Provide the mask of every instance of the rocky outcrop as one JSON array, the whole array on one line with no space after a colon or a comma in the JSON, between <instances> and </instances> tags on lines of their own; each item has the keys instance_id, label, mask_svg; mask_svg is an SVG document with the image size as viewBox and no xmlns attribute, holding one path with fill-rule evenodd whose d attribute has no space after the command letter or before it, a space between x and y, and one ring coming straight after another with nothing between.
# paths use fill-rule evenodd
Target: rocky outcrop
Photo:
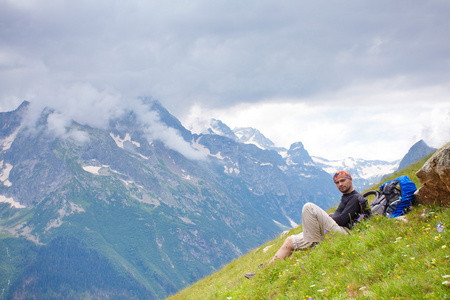
<instances>
[{"instance_id":1,"label":"rocky outcrop","mask_svg":"<svg viewBox=\"0 0 450 300\"><path fill-rule=\"evenodd\" d=\"M423 186L415 192L416 199L421 203L426 204L446 206L450 206L450 143L448 143L434 154L416 174L418 178Z\"/></svg>"}]
</instances>

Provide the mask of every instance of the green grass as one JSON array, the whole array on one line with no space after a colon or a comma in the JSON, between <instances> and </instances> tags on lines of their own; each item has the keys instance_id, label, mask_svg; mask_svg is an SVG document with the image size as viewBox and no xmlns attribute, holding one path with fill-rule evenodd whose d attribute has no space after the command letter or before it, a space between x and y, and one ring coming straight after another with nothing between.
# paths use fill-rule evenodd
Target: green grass
<instances>
[{"instance_id":1,"label":"green grass","mask_svg":"<svg viewBox=\"0 0 450 300\"><path fill-rule=\"evenodd\" d=\"M373 217L358 224L352 231L351 235L329 234L325 240L310 250L294 252L288 259L260 269L256 266L268 261L282 244L286 237L278 237L225 266L220 270L167 299L338 299L450 299L450 284L442 284L450 281L445 275L450 275L450 213L448 207L432 207L418 204L406 215L407 221L382 217ZM424 160L385 179L390 180L402 175L408 175L420 188L420 184L415 174L425 161ZM256 276L251 280L245 279L243 274L256 270ZM301 226L290 231L291 235L302 231ZM438 223L444 224L444 231L438 232Z\"/></svg>"}]
</instances>

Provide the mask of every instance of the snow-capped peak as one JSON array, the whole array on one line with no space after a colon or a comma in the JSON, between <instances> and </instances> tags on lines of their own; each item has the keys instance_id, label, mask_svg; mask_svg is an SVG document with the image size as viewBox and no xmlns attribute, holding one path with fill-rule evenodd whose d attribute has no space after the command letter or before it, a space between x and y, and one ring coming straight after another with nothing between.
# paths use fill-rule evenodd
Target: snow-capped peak
<instances>
[{"instance_id":1,"label":"snow-capped peak","mask_svg":"<svg viewBox=\"0 0 450 300\"><path fill-rule=\"evenodd\" d=\"M378 182L386 175L394 172L398 169L399 161L397 160L392 162L377 160L367 160L349 157L341 160L329 160L319 157L312 156L312 158L315 163L325 171L331 175L332 175L339 170L347 170L351 175L354 181L355 188L364 188Z\"/></svg>"},{"instance_id":2,"label":"snow-capped peak","mask_svg":"<svg viewBox=\"0 0 450 300\"><path fill-rule=\"evenodd\" d=\"M214 119L211 119L210 124L210 126L205 133L210 134L214 134L228 137L234 140L237 140L237 138L233 131L225 124L222 121Z\"/></svg>"},{"instance_id":3,"label":"snow-capped peak","mask_svg":"<svg viewBox=\"0 0 450 300\"><path fill-rule=\"evenodd\" d=\"M275 147L274 143L263 135L259 130L249 127L242 127L238 128L235 128L233 131L236 136L237 136L240 142L248 144L253 144L257 146L262 149L270 149Z\"/></svg>"}]
</instances>

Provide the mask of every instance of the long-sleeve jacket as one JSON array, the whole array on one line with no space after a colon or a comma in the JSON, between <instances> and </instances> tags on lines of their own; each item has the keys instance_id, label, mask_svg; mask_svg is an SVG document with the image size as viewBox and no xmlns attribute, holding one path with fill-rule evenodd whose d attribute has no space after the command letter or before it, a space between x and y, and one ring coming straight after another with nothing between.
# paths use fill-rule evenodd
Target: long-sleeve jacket
<instances>
[{"instance_id":1,"label":"long-sleeve jacket","mask_svg":"<svg viewBox=\"0 0 450 300\"><path fill-rule=\"evenodd\" d=\"M352 223L357 219L362 212L362 208L367 201L361 194L360 194L355 190L348 194L344 194L341 199L339 206L336 210L331 216L339 226L346 227L350 229L352 227Z\"/></svg>"}]
</instances>

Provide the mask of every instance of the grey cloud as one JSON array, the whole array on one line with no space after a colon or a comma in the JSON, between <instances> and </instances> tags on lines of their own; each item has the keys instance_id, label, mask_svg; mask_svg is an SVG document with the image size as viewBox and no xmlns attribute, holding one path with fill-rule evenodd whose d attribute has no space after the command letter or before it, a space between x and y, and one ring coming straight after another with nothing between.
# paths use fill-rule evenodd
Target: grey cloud
<instances>
[{"instance_id":1,"label":"grey cloud","mask_svg":"<svg viewBox=\"0 0 450 300\"><path fill-rule=\"evenodd\" d=\"M45 98L37 97L31 103L31 107L27 121L27 125L29 130L33 131L41 112L47 108L49 113L46 128L50 134L56 137L69 138L79 143L87 142L89 138L86 134L71 127L72 121L95 128L108 129L110 119L119 117L124 113L128 111L134 111L138 118L146 135L148 142L153 142L155 140L160 140L169 148L177 151L190 159L200 160L205 159L205 155L195 149L187 142L182 137L178 131L173 128L167 126L160 121L159 117L155 111L151 111L148 106L143 104L139 98L124 99L121 94L113 90L106 90L100 91L88 84L77 83L67 88L62 88L52 93L47 93Z\"/></svg>"},{"instance_id":2,"label":"grey cloud","mask_svg":"<svg viewBox=\"0 0 450 300\"><path fill-rule=\"evenodd\" d=\"M3 21L0 37L0 62L0 101L14 97L24 97L62 86L69 86L76 82L87 82L99 90L115 89L124 97L155 96L172 112L179 113L194 103L218 107L240 102L253 102L275 97L303 98L312 95L343 89L357 82L369 82L400 77L405 78L402 84L414 86L445 83L449 81L448 65L450 49L446 34L450 28L448 14L450 3L443 1L418 1L335 1L321 2L299 1L295 2L251 1L191 1L183 3L172 1L51 1L23 2L3 1L0 5L0 16ZM20 3L29 3L25 9Z\"/></svg>"}]
</instances>

